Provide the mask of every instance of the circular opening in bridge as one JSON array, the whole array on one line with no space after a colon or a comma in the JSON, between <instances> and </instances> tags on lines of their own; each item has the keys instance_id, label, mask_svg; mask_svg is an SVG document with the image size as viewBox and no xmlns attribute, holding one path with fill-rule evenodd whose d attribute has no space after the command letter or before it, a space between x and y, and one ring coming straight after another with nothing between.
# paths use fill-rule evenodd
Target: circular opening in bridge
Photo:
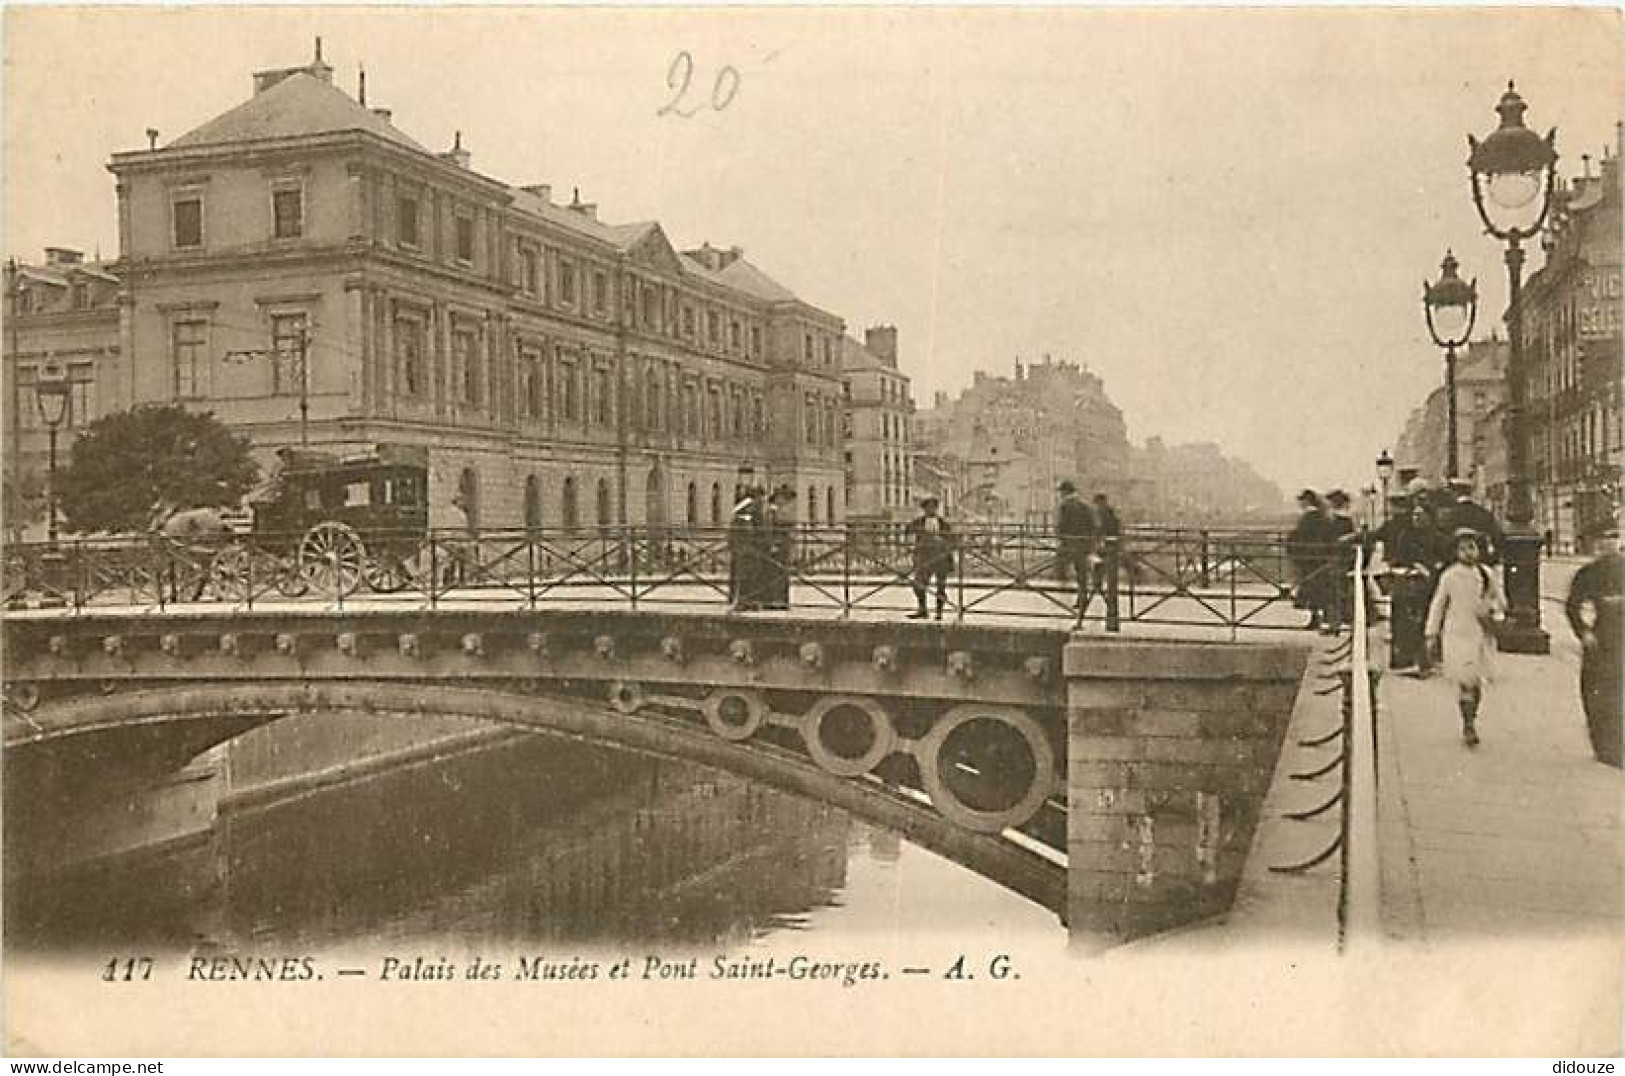
<instances>
[{"instance_id":1,"label":"circular opening in bridge","mask_svg":"<svg viewBox=\"0 0 1625 1076\"><path fill-rule=\"evenodd\" d=\"M892 752L896 744L896 734L888 713L874 700L857 697L833 697L820 700L804 717L800 728L806 751L820 767L839 776L854 777L869 772Z\"/></svg>"},{"instance_id":2,"label":"circular opening in bridge","mask_svg":"<svg viewBox=\"0 0 1625 1076\"><path fill-rule=\"evenodd\" d=\"M873 749L878 735L875 724L867 712L852 705L843 705L831 709L824 714L819 724L818 735L823 747L832 754L844 760L859 760Z\"/></svg>"},{"instance_id":3,"label":"circular opening in bridge","mask_svg":"<svg viewBox=\"0 0 1625 1076\"><path fill-rule=\"evenodd\" d=\"M759 729L766 715L767 707L761 695L752 691L730 689L711 693L702 704L702 712L710 729L722 739L738 742L748 739Z\"/></svg>"},{"instance_id":4,"label":"circular opening in bridge","mask_svg":"<svg viewBox=\"0 0 1625 1076\"><path fill-rule=\"evenodd\" d=\"M973 810L984 812L1003 812L1011 810L1024 799L1032 788L1038 772L1037 760L1026 738L1013 725L991 718L976 718L957 725L944 739L937 760L938 773L943 783L956 799Z\"/></svg>"},{"instance_id":5,"label":"circular opening in bridge","mask_svg":"<svg viewBox=\"0 0 1625 1076\"><path fill-rule=\"evenodd\" d=\"M718 719L723 725L732 730L740 730L750 726L755 713L747 700L740 696L730 695L721 700L717 709Z\"/></svg>"}]
</instances>

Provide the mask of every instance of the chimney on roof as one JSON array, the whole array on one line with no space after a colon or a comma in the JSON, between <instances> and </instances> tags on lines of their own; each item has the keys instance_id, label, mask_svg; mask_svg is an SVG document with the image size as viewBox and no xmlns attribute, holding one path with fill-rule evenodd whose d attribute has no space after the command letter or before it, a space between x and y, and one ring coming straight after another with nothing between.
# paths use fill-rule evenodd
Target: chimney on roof
<instances>
[{"instance_id":1,"label":"chimney on roof","mask_svg":"<svg viewBox=\"0 0 1625 1076\"><path fill-rule=\"evenodd\" d=\"M865 347L886 366L895 369L898 361L898 334L895 326L887 325L868 327L865 331Z\"/></svg>"},{"instance_id":2,"label":"chimney on roof","mask_svg":"<svg viewBox=\"0 0 1625 1076\"><path fill-rule=\"evenodd\" d=\"M82 263L84 259L83 252L75 249L54 246L45 248L47 266L59 266L74 265Z\"/></svg>"},{"instance_id":3,"label":"chimney on roof","mask_svg":"<svg viewBox=\"0 0 1625 1076\"><path fill-rule=\"evenodd\" d=\"M391 109L380 107L374 107L370 109L373 114L387 123L392 122L392 118L393 114Z\"/></svg>"},{"instance_id":4,"label":"chimney on roof","mask_svg":"<svg viewBox=\"0 0 1625 1076\"><path fill-rule=\"evenodd\" d=\"M149 144L149 150L156 150L156 142L159 136L159 130L155 128L149 128L145 131Z\"/></svg>"},{"instance_id":5,"label":"chimney on roof","mask_svg":"<svg viewBox=\"0 0 1625 1076\"><path fill-rule=\"evenodd\" d=\"M461 136L461 131L457 130L454 135L454 144L451 150L439 154L441 159L450 161L457 166L464 169L470 168L471 162L471 153L462 147Z\"/></svg>"},{"instance_id":6,"label":"chimney on roof","mask_svg":"<svg viewBox=\"0 0 1625 1076\"><path fill-rule=\"evenodd\" d=\"M596 221L598 208L596 203L583 203L580 199L579 187L574 187L572 195L572 201L568 208Z\"/></svg>"},{"instance_id":7,"label":"chimney on roof","mask_svg":"<svg viewBox=\"0 0 1625 1076\"><path fill-rule=\"evenodd\" d=\"M304 73L331 84L334 69L322 59L321 39L317 36L314 60L308 65L258 71L253 74L254 94L257 95L270 89L293 75Z\"/></svg>"},{"instance_id":8,"label":"chimney on roof","mask_svg":"<svg viewBox=\"0 0 1625 1076\"><path fill-rule=\"evenodd\" d=\"M358 84L358 102L363 106L367 106L366 93L366 76L364 64L359 65Z\"/></svg>"},{"instance_id":9,"label":"chimney on roof","mask_svg":"<svg viewBox=\"0 0 1625 1076\"><path fill-rule=\"evenodd\" d=\"M933 400L933 407L938 410L945 409L948 405L948 395L946 391L939 390L934 393Z\"/></svg>"},{"instance_id":10,"label":"chimney on roof","mask_svg":"<svg viewBox=\"0 0 1625 1076\"><path fill-rule=\"evenodd\" d=\"M524 186L522 189L551 204L551 184L534 184Z\"/></svg>"}]
</instances>

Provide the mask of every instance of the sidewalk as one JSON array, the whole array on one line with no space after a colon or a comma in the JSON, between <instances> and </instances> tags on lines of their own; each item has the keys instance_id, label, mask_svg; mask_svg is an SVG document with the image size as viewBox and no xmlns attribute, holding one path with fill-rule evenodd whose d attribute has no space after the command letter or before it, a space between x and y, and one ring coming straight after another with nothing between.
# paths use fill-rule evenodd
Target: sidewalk
<instances>
[{"instance_id":1,"label":"sidewalk","mask_svg":"<svg viewBox=\"0 0 1625 1076\"><path fill-rule=\"evenodd\" d=\"M1474 750L1463 746L1453 687L1441 678L1418 680L1384 674L1381 686L1383 921L1388 936L1433 945L1488 937L1526 937L1554 933L1591 936L1618 947L1625 936L1625 779L1592 757L1577 689L1579 649L1556 601L1543 602L1543 622L1552 639L1549 656L1498 654L1477 723L1484 742ZM1575 565L1548 561L1542 591L1551 596L1566 594ZM1373 658L1387 658L1387 643L1374 635Z\"/></svg>"}]
</instances>

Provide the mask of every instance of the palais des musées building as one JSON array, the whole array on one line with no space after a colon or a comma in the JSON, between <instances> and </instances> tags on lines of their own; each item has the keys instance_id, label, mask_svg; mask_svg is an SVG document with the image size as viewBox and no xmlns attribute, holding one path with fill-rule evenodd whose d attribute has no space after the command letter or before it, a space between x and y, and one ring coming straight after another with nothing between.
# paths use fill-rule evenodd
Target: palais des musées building
<instances>
[{"instance_id":1,"label":"palais des mus\u00e9es building","mask_svg":"<svg viewBox=\"0 0 1625 1076\"><path fill-rule=\"evenodd\" d=\"M255 73L252 98L167 144L113 155L121 256L114 263L88 262L58 250L46 266L19 268L8 283L14 327L7 345L13 457L43 471L44 439L25 396L42 369L75 381L75 406L64 435L96 413L169 401L209 411L250 438L265 464L284 445L348 453L379 443L423 445L429 453L432 526L578 526L619 523L725 524L741 463L753 463L759 480L796 489L795 518L811 523L842 521L847 515L842 319L802 300L746 260L738 248L676 251L658 223L609 224L577 196L561 205L546 186L513 187L473 171L461 143L434 153L395 128L388 113L335 88L319 44L312 64Z\"/></svg>"}]
</instances>

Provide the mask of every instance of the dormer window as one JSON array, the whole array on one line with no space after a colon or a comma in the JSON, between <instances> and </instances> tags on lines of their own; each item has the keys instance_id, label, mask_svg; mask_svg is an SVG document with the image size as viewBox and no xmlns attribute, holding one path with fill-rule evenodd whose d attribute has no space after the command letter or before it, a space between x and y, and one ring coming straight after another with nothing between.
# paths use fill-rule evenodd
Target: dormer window
<instances>
[{"instance_id":1,"label":"dormer window","mask_svg":"<svg viewBox=\"0 0 1625 1076\"><path fill-rule=\"evenodd\" d=\"M178 250L200 248L203 244L203 200L200 192L192 191L176 194L171 204L172 214L172 235L173 247Z\"/></svg>"},{"instance_id":2,"label":"dormer window","mask_svg":"<svg viewBox=\"0 0 1625 1076\"><path fill-rule=\"evenodd\" d=\"M295 239L303 236L304 214L304 193L302 184L295 181L277 182L272 191L273 234L275 239Z\"/></svg>"}]
</instances>

